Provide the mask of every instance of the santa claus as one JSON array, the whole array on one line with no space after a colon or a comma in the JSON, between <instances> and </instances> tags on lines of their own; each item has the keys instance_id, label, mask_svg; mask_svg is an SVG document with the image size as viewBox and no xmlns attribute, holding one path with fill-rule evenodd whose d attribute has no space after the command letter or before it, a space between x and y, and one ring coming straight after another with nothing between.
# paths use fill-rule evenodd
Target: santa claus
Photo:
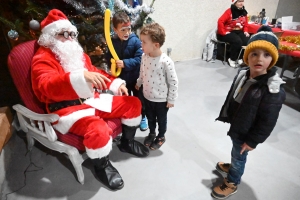
<instances>
[{"instance_id":1,"label":"santa claus","mask_svg":"<svg viewBox=\"0 0 300 200\"><path fill-rule=\"evenodd\" d=\"M125 185L120 175L110 162L108 155L112 148L112 131L103 120L103 118L121 118L122 124L122 137L118 146L121 151L129 153L139 157L145 157L149 154L149 150L142 144L134 140L136 130L141 120L141 105L139 99L128 95L123 79L115 78L93 66L90 59L84 52L77 39L78 33L76 28L60 10L53 9L41 23L41 35L38 41L40 47L36 53L32 61L32 85L34 92L40 101L46 104L48 112L58 114L61 118L52 126L62 134L69 132L83 136L87 154L93 162L96 174L100 181L109 188L113 190L119 190ZM115 95L97 93L98 90L110 89Z\"/></svg>"}]
</instances>

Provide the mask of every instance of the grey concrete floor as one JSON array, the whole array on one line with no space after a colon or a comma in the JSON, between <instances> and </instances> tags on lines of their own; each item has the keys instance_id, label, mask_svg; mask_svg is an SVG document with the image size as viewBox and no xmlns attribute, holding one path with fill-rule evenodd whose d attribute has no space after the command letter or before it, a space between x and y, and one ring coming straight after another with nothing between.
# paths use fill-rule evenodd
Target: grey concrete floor
<instances>
[{"instance_id":1,"label":"grey concrete floor","mask_svg":"<svg viewBox=\"0 0 300 200\"><path fill-rule=\"evenodd\" d=\"M215 120L223 103L237 69L233 69L217 60L216 63L208 63L199 59L187 61L176 62L176 68L180 83L179 96L174 108L170 109L168 116L168 130L166 136L166 143L158 151L151 151L149 157L141 159L119 151L114 143L110 156L112 163L118 170L126 183L122 190L113 192L105 188L94 176L90 160L84 161L83 168L85 176L85 184L81 185L76 178L74 169L68 159L62 154L50 150L38 144L33 149L30 153L26 154L26 146L24 140L24 133L15 133L7 146L11 154L3 156L11 157L10 162L6 164L6 179L2 186L3 190L2 199L15 200L36 200L40 199L63 200L97 200L101 199L124 200L208 200L213 199L210 195L212 188L222 182L222 176L215 171L215 166L218 161L230 162L231 139L226 135L229 125ZM299 146L300 136L300 99L288 92L286 102L282 109L276 126L270 137L249 154L244 176L236 194L228 198L232 200L295 200L300 199L300 150ZM137 140L142 141L148 132L137 131ZM24 174L26 167L28 172Z\"/></svg>"}]
</instances>

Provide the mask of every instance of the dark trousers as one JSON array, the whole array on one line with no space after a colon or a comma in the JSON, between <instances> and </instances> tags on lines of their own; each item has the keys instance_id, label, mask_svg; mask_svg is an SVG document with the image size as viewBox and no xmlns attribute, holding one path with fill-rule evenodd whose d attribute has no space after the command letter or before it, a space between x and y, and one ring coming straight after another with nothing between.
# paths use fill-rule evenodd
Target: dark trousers
<instances>
[{"instance_id":1,"label":"dark trousers","mask_svg":"<svg viewBox=\"0 0 300 200\"><path fill-rule=\"evenodd\" d=\"M164 137L165 134L167 129L167 113L169 109L169 108L166 107L167 103L168 102L153 102L148 100L144 98L145 107L146 111L146 115L148 120L148 124L150 131L150 133L155 133L156 127L156 121L158 124L158 132L159 132L157 137Z\"/></svg>"},{"instance_id":2,"label":"dark trousers","mask_svg":"<svg viewBox=\"0 0 300 200\"><path fill-rule=\"evenodd\" d=\"M128 94L131 96L134 96L139 98L141 102L142 106L141 115L142 113L142 118L144 118L146 116L145 111L144 99L143 92L143 86L140 87L139 90L136 90L135 87L136 83L132 84L127 84L126 86L128 90Z\"/></svg>"},{"instance_id":3,"label":"dark trousers","mask_svg":"<svg viewBox=\"0 0 300 200\"><path fill-rule=\"evenodd\" d=\"M221 41L226 42L230 44L230 59L234 61L235 61L238 59L239 59L243 58L243 54L242 52L239 58L238 57L239 53L241 49L241 46L246 46L250 37L246 37L243 31L240 31L236 30L238 31L233 31L226 35L221 35L217 34L217 39Z\"/></svg>"}]
</instances>

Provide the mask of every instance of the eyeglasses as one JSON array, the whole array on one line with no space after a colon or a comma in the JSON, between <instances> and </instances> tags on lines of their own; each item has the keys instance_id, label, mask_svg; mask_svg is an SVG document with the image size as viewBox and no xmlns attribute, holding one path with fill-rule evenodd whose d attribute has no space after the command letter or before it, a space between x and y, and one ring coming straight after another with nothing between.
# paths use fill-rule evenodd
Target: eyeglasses
<instances>
[{"instance_id":1,"label":"eyeglasses","mask_svg":"<svg viewBox=\"0 0 300 200\"><path fill-rule=\"evenodd\" d=\"M78 32L74 33L76 32L70 31L72 32L65 31L59 34L56 35L62 35L64 38L68 39L69 37L69 36L73 39L74 39L78 36Z\"/></svg>"}]
</instances>

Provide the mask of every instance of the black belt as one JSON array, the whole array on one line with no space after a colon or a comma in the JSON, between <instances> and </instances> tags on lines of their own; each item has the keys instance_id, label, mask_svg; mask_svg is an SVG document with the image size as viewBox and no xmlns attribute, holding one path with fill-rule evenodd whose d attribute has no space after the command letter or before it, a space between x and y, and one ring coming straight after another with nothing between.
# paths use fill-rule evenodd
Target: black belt
<instances>
[{"instance_id":1,"label":"black belt","mask_svg":"<svg viewBox=\"0 0 300 200\"><path fill-rule=\"evenodd\" d=\"M79 105L83 104L83 102L87 99L80 98L79 99L73 100L64 101L53 103L49 103L48 105L48 109L50 112L54 112L63 108L65 108L71 106Z\"/></svg>"}]
</instances>

